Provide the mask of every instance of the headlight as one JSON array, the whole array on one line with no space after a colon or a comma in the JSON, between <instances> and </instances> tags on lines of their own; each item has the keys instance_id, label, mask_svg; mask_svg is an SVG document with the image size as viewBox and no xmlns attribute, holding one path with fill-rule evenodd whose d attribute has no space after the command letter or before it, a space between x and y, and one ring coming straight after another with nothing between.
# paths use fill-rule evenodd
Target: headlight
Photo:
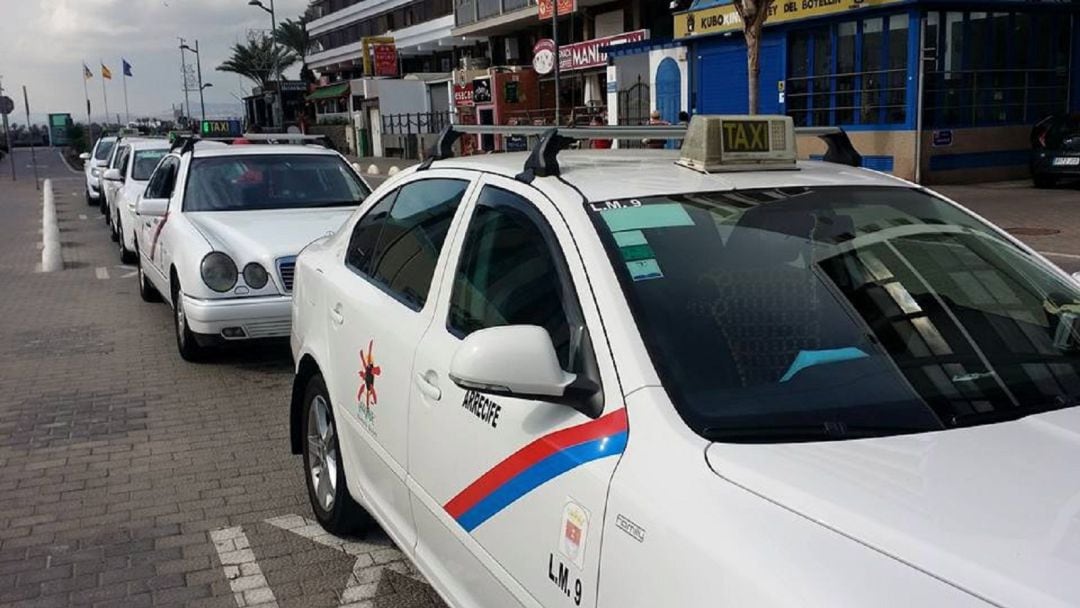
<instances>
[{"instance_id":1,"label":"headlight","mask_svg":"<svg viewBox=\"0 0 1080 608\"><path fill-rule=\"evenodd\" d=\"M96 168L92 168L91 173L92 177L99 177L101 173L99 168L94 167Z\"/></svg>"},{"instance_id":2,"label":"headlight","mask_svg":"<svg viewBox=\"0 0 1080 608\"><path fill-rule=\"evenodd\" d=\"M258 263L253 262L246 265L243 271L243 276L247 285L254 289L261 289L268 283L268 275L266 270Z\"/></svg>"},{"instance_id":3,"label":"headlight","mask_svg":"<svg viewBox=\"0 0 1080 608\"><path fill-rule=\"evenodd\" d=\"M216 292L227 292L235 286L238 276L236 265L229 256L221 252L212 252L203 258L201 265L201 275L205 284Z\"/></svg>"}]
</instances>

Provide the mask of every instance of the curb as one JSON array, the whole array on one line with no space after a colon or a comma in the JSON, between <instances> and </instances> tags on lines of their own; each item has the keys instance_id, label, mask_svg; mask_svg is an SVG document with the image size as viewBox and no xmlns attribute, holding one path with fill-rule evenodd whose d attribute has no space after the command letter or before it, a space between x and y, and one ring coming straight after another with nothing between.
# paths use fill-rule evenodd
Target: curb
<instances>
[{"instance_id":1,"label":"curb","mask_svg":"<svg viewBox=\"0 0 1080 608\"><path fill-rule=\"evenodd\" d=\"M56 213L55 200L52 179L45 179L43 190L42 247L41 272L54 272L63 269L59 230Z\"/></svg>"}]
</instances>

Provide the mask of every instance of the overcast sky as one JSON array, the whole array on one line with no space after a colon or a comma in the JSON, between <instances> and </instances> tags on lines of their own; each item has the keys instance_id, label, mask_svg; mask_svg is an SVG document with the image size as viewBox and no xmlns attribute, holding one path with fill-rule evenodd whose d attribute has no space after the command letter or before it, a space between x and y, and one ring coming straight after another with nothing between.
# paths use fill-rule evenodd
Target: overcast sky
<instances>
[{"instance_id":1,"label":"overcast sky","mask_svg":"<svg viewBox=\"0 0 1080 608\"><path fill-rule=\"evenodd\" d=\"M269 30L269 15L243 0L0 0L0 74L5 93L19 100L17 117L22 119L21 86L28 86L32 113L70 112L76 120L85 120L85 102L81 73L84 60L95 74L87 84L95 120L104 113L100 64L103 59L114 75L106 84L110 114L124 111L121 56L132 64L134 77L127 80L131 117L165 113L182 99L178 36L183 36L193 46L197 38L203 55L202 68L204 81L215 85L206 90L206 104L237 103L233 95L244 96L253 84L232 74L214 70L229 54L230 47L256 29ZM275 0L277 19L296 18L307 4L307 0ZM198 116L198 92L191 93L192 114ZM288 75L295 77L296 67Z\"/></svg>"}]
</instances>

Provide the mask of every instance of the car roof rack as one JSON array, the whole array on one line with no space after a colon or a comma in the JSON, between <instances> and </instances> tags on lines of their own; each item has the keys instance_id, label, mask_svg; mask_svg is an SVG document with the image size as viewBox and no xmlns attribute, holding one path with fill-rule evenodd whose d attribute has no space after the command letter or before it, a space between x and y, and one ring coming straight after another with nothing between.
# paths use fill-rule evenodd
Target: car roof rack
<instances>
[{"instance_id":1,"label":"car roof rack","mask_svg":"<svg viewBox=\"0 0 1080 608\"><path fill-rule=\"evenodd\" d=\"M179 136L175 138L170 149L170 152L180 148L182 154L192 151L196 143L203 141L211 141L234 145L239 140L244 140L248 143L258 142L264 144L314 144L328 140L327 135L310 135L286 133L246 133L239 136L231 137L205 137L197 135L191 135Z\"/></svg>"},{"instance_id":2,"label":"car roof rack","mask_svg":"<svg viewBox=\"0 0 1080 608\"><path fill-rule=\"evenodd\" d=\"M515 178L529 184L534 178L561 175L557 158L558 152L569 147L574 141L590 139L625 139L629 140L652 139L685 139L687 132L686 125L608 126L595 126L559 128L547 126L449 125L441 133L425 159L418 167L418 171L428 170L434 161L454 158L453 146L462 135L521 135L539 138L526 161L522 172ZM839 127L797 127L793 130L798 135L817 136L825 142L827 148L823 161L857 167L862 165L862 157L854 147L845 131Z\"/></svg>"}]
</instances>

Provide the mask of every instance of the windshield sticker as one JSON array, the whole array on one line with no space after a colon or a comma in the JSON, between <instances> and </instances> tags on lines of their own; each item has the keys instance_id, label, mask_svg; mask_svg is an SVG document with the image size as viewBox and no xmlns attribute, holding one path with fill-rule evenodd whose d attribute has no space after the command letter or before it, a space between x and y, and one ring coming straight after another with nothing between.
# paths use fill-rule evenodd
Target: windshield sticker
<instances>
[{"instance_id":1,"label":"windshield sticker","mask_svg":"<svg viewBox=\"0 0 1080 608\"><path fill-rule=\"evenodd\" d=\"M819 365L855 360L870 357L865 352L856 347L845 347L847 348L820 350L801 350L785 374L778 380L782 383L790 381L799 372L807 368Z\"/></svg>"},{"instance_id":2,"label":"windshield sticker","mask_svg":"<svg viewBox=\"0 0 1080 608\"><path fill-rule=\"evenodd\" d=\"M629 230L631 231L614 232L613 236L618 247L627 247L639 245L646 245L647 241L643 232L639 230Z\"/></svg>"},{"instance_id":3,"label":"windshield sticker","mask_svg":"<svg viewBox=\"0 0 1080 608\"><path fill-rule=\"evenodd\" d=\"M642 245L630 246L620 248L620 252L624 260L628 262L655 258L655 253L651 247L647 243Z\"/></svg>"},{"instance_id":4,"label":"windshield sticker","mask_svg":"<svg viewBox=\"0 0 1080 608\"><path fill-rule=\"evenodd\" d=\"M678 203L669 203L643 206L606 209L601 212L601 216L611 232L616 232L670 227L693 226L694 222L682 205Z\"/></svg>"},{"instance_id":5,"label":"windshield sticker","mask_svg":"<svg viewBox=\"0 0 1080 608\"><path fill-rule=\"evenodd\" d=\"M634 281L639 281L664 278L656 258L650 258L641 260L629 261L625 264L631 276Z\"/></svg>"}]
</instances>

